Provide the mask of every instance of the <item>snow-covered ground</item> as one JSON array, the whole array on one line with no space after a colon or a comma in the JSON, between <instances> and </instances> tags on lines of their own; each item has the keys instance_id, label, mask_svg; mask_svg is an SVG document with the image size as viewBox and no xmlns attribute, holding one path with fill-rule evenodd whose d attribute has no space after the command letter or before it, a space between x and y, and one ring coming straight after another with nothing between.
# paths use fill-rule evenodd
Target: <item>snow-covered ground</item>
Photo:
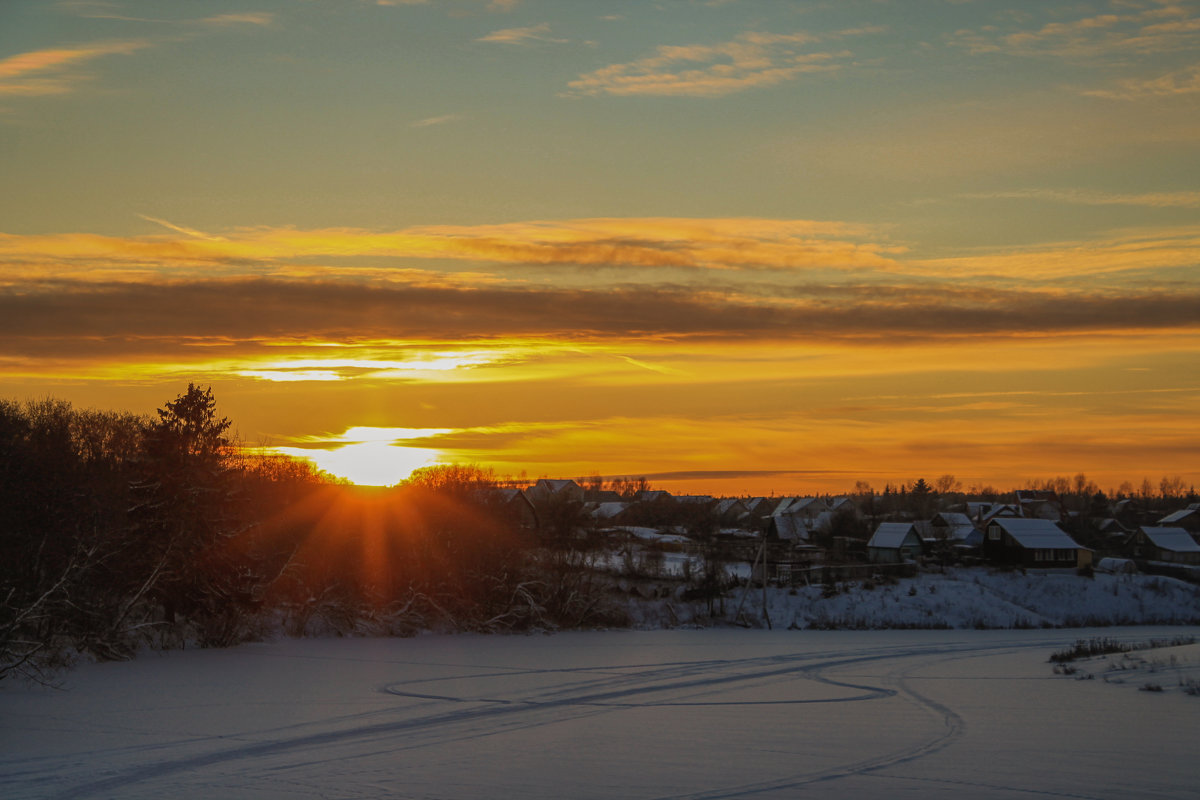
<instances>
[{"instance_id":1,"label":"snow-covered ground","mask_svg":"<svg viewBox=\"0 0 1200 800\"><path fill-rule=\"evenodd\" d=\"M284 640L229 649L145 654L131 663L84 664L64 677L61 689L0 683L0 795L6 798L541 798L922 797L959 798L1195 798L1195 744L1200 736L1200 699L1181 690L1198 646L1146 651L1164 692L1137 691L1141 678L1120 683L1056 674L1047 657L1080 639L1101 636L1132 641L1200 634L1200 627L1078 630L775 631L734 629L580 632L543 636L421 636L409 639ZM1099 674L1111 672L1100 659L1077 663Z\"/></svg>"},{"instance_id":2,"label":"snow-covered ground","mask_svg":"<svg viewBox=\"0 0 1200 800\"><path fill-rule=\"evenodd\" d=\"M774 588L767 590L767 613L774 627L863 629L928 628L1021 628L1159 624L1200 624L1200 586L1172 578L1142 575L1080 577L1072 572L997 573L984 568L948 569L945 574L928 574L875 585L856 580L838 584L836 595L819 586L804 586L793 590ZM647 628L694 623L704 624L708 605L680 602L681 591L648 592L642 581L640 596L668 594L657 599L629 602L629 609L636 625ZM724 600L725 614L731 619L740 607L745 621L764 625L762 590L746 587L732 591Z\"/></svg>"}]
</instances>

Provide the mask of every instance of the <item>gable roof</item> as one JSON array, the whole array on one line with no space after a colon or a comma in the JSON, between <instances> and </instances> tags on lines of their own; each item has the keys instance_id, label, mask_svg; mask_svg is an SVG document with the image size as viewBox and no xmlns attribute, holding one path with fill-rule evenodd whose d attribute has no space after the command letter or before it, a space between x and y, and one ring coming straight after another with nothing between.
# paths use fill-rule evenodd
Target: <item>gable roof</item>
<instances>
[{"instance_id":1,"label":"gable roof","mask_svg":"<svg viewBox=\"0 0 1200 800\"><path fill-rule=\"evenodd\" d=\"M717 503L716 510L719 514L735 513L744 514L747 510L745 506L739 498L724 498Z\"/></svg>"},{"instance_id":2,"label":"gable roof","mask_svg":"<svg viewBox=\"0 0 1200 800\"><path fill-rule=\"evenodd\" d=\"M995 517L990 521L989 526L994 525L1001 527L1023 549L1084 549L1050 519Z\"/></svg>"},{"instance_id":3,"label":"gable roof","mask_svg":"<svg viewBox=\"0 0 1200 800\"><path fill-rule=\"evenodd\" d=\"M614 501L610 502L603 502L596 505L591 512L592 517L599 520L606 519L612 519L620 515L629 507L629 503L621 501Z\"/></svg>"},{"instance_id":4,"label":"gable roof","mask_svg":"<svg viewBox=\"0 0 1200 800\"><path fill-rule=\"evenodd\" d=\"M975 527L967 514L960 512L940 512L934 515L931 521L935 522L940 519L947 527L954 528L960 526Z\"/></svg>"},{"instance_id":5,"label":"gable roof","mask_svg":"<svg viewBox=\"0 0 1200 800\"><path fill-rule=\"evenodd\" d=\"M1200 553L1200 546L1185 529L1178 527L1143 526L1139 529L1151 542L1157 548L1178 553Z\"/></svg>"},{"instance_id":6,"label":"gable roof","mask_svg":"<svg viewBox=\"0 0 1200 800\"><path fill-rule=\"evenodd\" d=\"M911 536L911 544L920 544L920 537L912 523L885 522L879 525L867 544L868 548L893 549L900 549Z\"/></svg>"},{"instance_id":7,"label":"gable roof","mask_svg":"<svg viewBox=\"0 0 1200 800\"><path fill-rule=\"evenodd\" d=\"M1197 511L1190 509L1184 509L1174 512L1162 518L1158 521L1160 526L1169 526L1173 523L1177 523L1197 514Z\"/></svg>"},{"instance_id":8,"label":"gable roof","mask_svg":"<svg viewBox=\"0 0 1200 800\"><path fill-rule=\"evenodd\" d=\"M809 537L809 532L805 525L798 517L786 515L773 516L770 524L777 537L782 540L795 542L800 541L807 541Z\"/></svg>"},{"instance_id":9,"label":"gable roof","mask_svg":"<svg viewBox=\"0 0 1200 800\"><path fill-rule=\"evenodd\" d=\"M569 489L573 487L582 491L582 489L573 479L553 479L543 478L537 480L536 485L544 488L548 490L552 493L557 493Z\"/></svg>"}]
</instances>

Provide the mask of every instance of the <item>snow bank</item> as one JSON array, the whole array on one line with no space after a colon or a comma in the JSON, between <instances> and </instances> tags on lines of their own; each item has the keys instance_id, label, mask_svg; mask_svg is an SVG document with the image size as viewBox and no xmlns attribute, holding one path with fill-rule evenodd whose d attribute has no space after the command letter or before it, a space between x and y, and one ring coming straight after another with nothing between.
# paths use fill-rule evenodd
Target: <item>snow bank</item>
<instances>
[{"instance_id":1,"label":"snow bank","mask_svg":"<svg viewBox=\"0 0 1200 800\"><path fill-rule=\"evenodd\" d=\"M1006 629L1128 625L1200 624L1200 587L1176 579L1142 575L1097 575L1093 578L1055 572L995 573L982 569L959 569L940 574L926 574L879 585L858 581L830 587L768 588L766 609L773 626L806 629ZM681 590L665 600L647 601L631 598L628 611L635 626L649 628L682 624L711 624L707 603L684 602ZM763 624L763 594L761 588L737 588L716 602L718 617L732 622L740 607L741 623Z\"/></svg>"}]
</instances>

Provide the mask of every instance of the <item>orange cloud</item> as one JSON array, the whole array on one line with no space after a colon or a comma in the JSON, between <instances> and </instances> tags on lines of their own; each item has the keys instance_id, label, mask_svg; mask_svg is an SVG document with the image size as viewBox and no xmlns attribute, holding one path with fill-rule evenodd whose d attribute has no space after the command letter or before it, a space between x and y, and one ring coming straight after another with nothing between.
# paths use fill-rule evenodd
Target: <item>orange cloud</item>
<instances>
[{"instance_id":1,"label":"orange cloud","mask_svg":"<svg viewBox=\"0 0 1200 800\"><path fill-rule=\"evenodd\" d=\"M52 48L20 54L0 60L0 95L21 95L26 96L62 94L72 91L78 82L88 77L77 69L87 62L105 56L117 54L127 55L153 45L148 40L129 40L97 43L72 47Z\"/></svg>"},{"instance_id":2,"label":"orange cloud","mask_svg":"<svg viewBox=\"0 0 1200 800\"><path fill-rule=\"evenodd\" d=\"M568 40L550 37L551 26L546 22L531 26L498 30L477 39L477 41L518 45L527 45L539 42L565 44Z\"/></svg>"},{"instance_id":3,"label":"orange cloud","mask_svg":"<svg viewBox=\"0 0 1200 800\"><path fill-rule=\"evenodd\" d=\"M143 217L185 235L184 239L160 236L110 237L88 234L21 236L0 234L0 257L10 262L38 263L48 259L81 260L104 264L158 264L166 268L232 263L283 264L289 260L319 257L382 257L471 261L501 264L724 269L885 268L893 265L892 256L899 247L853 240L864 235L866 227L826 222L750 219L603 218L474 226L424 226L383 233L358 229L301 229L283 228L241 229L215 236L149 217Z\"/></svg>"},{"instance_id":4,"label":"orange cloud","mask_svg":"<svg viewBox=\"0 0 1200 800\"><path fill-rule=\"evenodd\" d=\"M995 25L978 31L957 31L952 42L974 53L1002 53L1019 56L1049 56L1074 59L1090 59L1107 58L1117 55L1155 55L1165 52L1195 49L1196 35L1200 33L1200 20L1192 9L1179 5L1138 10L1125 14L1103 14L1079 17L1073 20L1048 22L1037 28L1004 31Z\"/></svg>"},{"instance_id":5,"label":"orange cloud","mask_svg":"<svg viewBox=\"0 0 1200 800\"><path fill-rule=\"evenodd\" d=\"M805 33L780 34L745 32L730 41L713 45L659 46L654 55L630 62L610 65L581 76L567 85L577 94L719 96L757 87L773 85L793 79L803 73L832 71L840 68L850 55L848 51L826 52L803 52L804 47L819 41L820 37Z\"/></svg>"},{"instance_id":6,"label":"orange cloud","mask_svg":"<svg viewBox=\"0 0 1200 800\"><path fill-rule=\"evenodd\" d=\"M1009 249L991 253L914 261L910 264L932 275L1013 278L1029 281L1043 281L1086 276L1105 276L1118 281L1124 274L1144 282L1148 274L1156 271L1193 270L1200 259L1200 228L1189 227L1177 229L1131 232L1095 241L1078 241ZM1172 199L1178 201L1186 198L1176 196Z\"/></svg>"},{"instance_id":7,"label":"orange cloud","mask_svg":"<svg viewBox=\"0 0 1200 800\"><path fill-rule=\"evenodd\" d=\"M1137 79L1131 78L1119 80L1112 88L1084 91L1085 95L1124 100L1136 100L1148 98L1175 97L1194 94L1200 91L1200 63L1189 67L1147 79Z\"/></svg>"}]
</instances>

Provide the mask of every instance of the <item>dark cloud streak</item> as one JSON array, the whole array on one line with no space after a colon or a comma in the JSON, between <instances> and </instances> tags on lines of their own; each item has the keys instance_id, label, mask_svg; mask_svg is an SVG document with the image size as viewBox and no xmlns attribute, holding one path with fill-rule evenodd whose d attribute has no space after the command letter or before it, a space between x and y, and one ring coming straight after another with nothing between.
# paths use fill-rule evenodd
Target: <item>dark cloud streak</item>
<instances>
[{"instance_id":1,"label":"dark cloud streak","mask_svg":"<svg viewBox=\"0 0 1200 800\"><path fill-rule=\"evenodd\" d=\"M37 340L55 340L68 350L73 340L106 341L119 351L123 341L209 339L228 342L319 337L343 341L392 339L478 340L520 336L571 339L613 339L655 337L704 337L733 340L850 340L864 343L1184 328L1196 328L1200 319L1200 291L1111 294L1004 292L1000 299L938 291L876 292L869 287L850 287L839 297L815 293L797 298L759 300L726 296L678 287L620 288L609 291L554 288L488 288L374 287L336 283L306 283L265 280L219 280L158 285L117 285L41 293L0 293L0 331L10 355L27 351Z\"/></svg>"}]
</instances>

